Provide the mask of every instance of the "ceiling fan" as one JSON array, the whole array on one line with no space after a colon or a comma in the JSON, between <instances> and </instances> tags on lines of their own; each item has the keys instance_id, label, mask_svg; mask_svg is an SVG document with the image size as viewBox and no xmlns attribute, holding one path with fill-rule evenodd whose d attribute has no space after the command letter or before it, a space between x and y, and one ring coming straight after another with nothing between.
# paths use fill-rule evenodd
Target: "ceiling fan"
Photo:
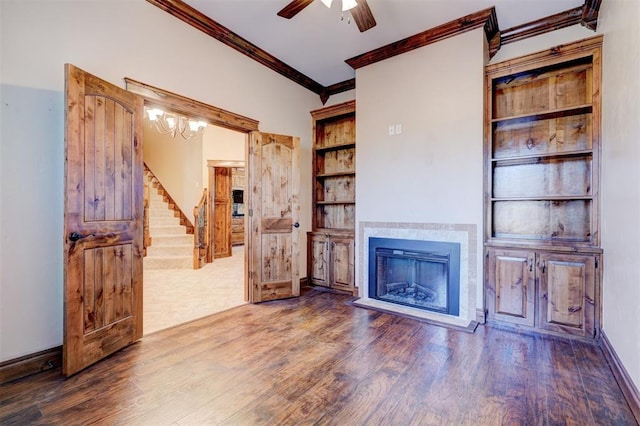
<instances>
[{"instance_id":1,"label":"ceiling fan","mask_svg":"<svg viewBox=\"0 0 640 426\"><path fill-rule=\"evenodd\" d=\"M361 33L372 28L377 24L371 10L368 5L366 0L343 0L343 11L350 10L351 14ZM293 0L276 14L289 20L297 14L313 2L315 0ZM320 0L329 8L332 0ZM350 4L356 3L355 6L347 6Z\"/></svg>"}]
</instances>

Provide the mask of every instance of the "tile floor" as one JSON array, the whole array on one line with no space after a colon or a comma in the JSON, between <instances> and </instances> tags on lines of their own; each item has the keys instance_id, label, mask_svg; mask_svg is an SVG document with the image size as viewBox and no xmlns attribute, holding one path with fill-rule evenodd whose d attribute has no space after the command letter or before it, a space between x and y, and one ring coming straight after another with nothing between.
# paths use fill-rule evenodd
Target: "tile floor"
<instances>
[{"instance_id":1,"label":"tile floor","mask_svg":"<svg viewBox=\"0 0 640 426\"><path fill-rule=\"evenodd\" d=\"M199 270L185 269L144 270L143 330L145 335L157 331L200 318L246 303L244 299L244 251L243 246L233 246L233 257L217 259Z\"/></svg>"}]
</instances>

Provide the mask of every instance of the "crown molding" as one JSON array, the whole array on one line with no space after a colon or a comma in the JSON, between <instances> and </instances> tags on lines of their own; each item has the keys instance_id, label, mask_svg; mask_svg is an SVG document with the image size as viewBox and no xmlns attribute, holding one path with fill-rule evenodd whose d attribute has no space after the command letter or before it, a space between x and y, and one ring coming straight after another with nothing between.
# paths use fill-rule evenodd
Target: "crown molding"
<instances>
[{"instance_id":1,"label":"crown molding","mask_svg":"<svg viewBox=\"0 0 640 426\"><path fill-rule=\"evenodd\" d=\"M511 43L542 34L577 24L581 22L583 11L583 7L581 6L520 25L509 28L501 31L501 44L506 44Z\"/></svg>"},{"instance_id":2,"label":"crown molding","mask_svg":"<svg viewBox=\"0 0 640 426\"><path fill-rule=\"evenodd\" d=\"M336 83L326 87L324 93L320 95L323 106L330 96L343 92L350 90L356 89L356 82L355 78L347 80L337 83Z\"/></svg>"},{"instance_id":3,"label":"crown molding","mask_svg":"<svg viewBox=\"0 0 640 426\"><path fill-rule=\"evenodd\" d=\"M483 27L488 40L490 41L498 31L497 19L495 13L495 8L491 7L483 10L457 19L414 35L373 50L344 61L353 68L357 69L413 50L477 28Z\"/></svg>"},{"instance_id":4,"label":"crown molding","mask_svg":"<svg viewBox=\"0 0 640 426\"><path fill-rule=\"evenodd\" d=\"M585 0L583 7L583 11L581 19L581 24L586 27L594 31L596 30L600 7L603 0Z\"/></svg>"},{"instance_id":5,"label":"crown molding","mask_svg":"<svg viewBox=\"0 0 640 426\"><path fill-rule=\"evenodd\" d=\"M580 24L591 30L596 31L598 16L602 0L585 0L585 3L581 6L517 26L511 27L500 32L500 44L507 44L574 25Z\"/></svg>"},{"instance_id":6,"label":"crown molding","mask_svg":"<svg viewBox=\"0 0 640 426\"><path fill-rule=\"evenodd\" d=\"M272 70L308 89L321 96L326 91L325 87L267 52L218 23L181 0L146 0L150 3L188 24Z\"/></svg>"},{"instance_id":7,"label":"crown molding","mask_svg":"<svg viewBox=\"0 0 640 426\"><path fill-rule=\"evenodd\" d=\"M449 22L346 60L347 64L356 69L384 60L477 28L483 27L489 46L489 54L492 58L503 44L511 43L573 25L580 24L595 31L602 0L586 0L582 6L500 31L495 10L491 7ZM356 85L355 78L327 86L324 86L307 76L185 3L181 0L146 0L151 4L157 7L259 63L319 95L323 104L334 94L354 89Z\"/></svg>"}]
</instances>

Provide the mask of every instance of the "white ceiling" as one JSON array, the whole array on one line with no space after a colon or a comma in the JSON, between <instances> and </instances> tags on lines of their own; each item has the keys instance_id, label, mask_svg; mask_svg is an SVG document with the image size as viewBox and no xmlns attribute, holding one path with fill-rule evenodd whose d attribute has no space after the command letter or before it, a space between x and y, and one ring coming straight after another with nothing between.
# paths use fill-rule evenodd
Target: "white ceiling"
<instances>
[{"instance_id":1,"label":"white ceiling","mask_svg":"<svg viewBox=\"0 0 640 426\"><path fill-rule=\"evenodd\" d=\"M367 0L378 25L361 34L354 22L347 24L347 17L351 16L346 12L344 21L341 21L341 0L335 0L330 10L317 0L290 20L277 16L277 12L288 4L290 0L184 0L188 4L234 32L322 85L327 86L353 78L356 72L343 61L350 58L469 14L495 6L499 27L502 30L570 9L581 6L585 0Z\"/></svg>"}]
</instances>

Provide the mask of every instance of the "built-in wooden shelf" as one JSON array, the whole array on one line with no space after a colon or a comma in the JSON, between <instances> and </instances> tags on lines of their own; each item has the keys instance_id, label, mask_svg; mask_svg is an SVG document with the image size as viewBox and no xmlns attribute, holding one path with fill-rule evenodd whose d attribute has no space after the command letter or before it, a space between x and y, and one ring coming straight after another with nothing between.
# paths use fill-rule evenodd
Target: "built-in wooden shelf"
<instances>
[{"instance_id":1,"label":"built-in wooden shelf","mask_svg":"<svg viewBox=\"0 0 640 426\"><path fill-rule=\"evenodd\" d=\"M342 201L317 201L316 204L319 205L332 205L351 204L355 204L355 200L346 200Z\"/></svg>"},{"instance_id":2,"label":"built-in wooden shelf","mask_svg":"<svg viewBox=\"0 0 640 426\"><path fill-rule=\"evenodd\" d=\"M502 123L518 121L522 121L545 120L574 115L587 114L592 112L592 104L584 104L575 106L544 111L539 111L532 113L512 116L500 117L492 119L492 123Z\"/></svg>"},{"instance_id":3,"label":"built-in wooden shelf","mask_svg":"<svg viewBox=\"0 0 640 426\"><path fill-rule=\"evenodd\" d=\"M323 152L339 150L346 149L355 148L355 143L351 142L347 143L341 144L326 146L322 146L316 147L314 148L316 152Z\"/></svg>"},{"instance_id":4,"label":"built-in wooden shelf","mask_svg":"<svg viewBox=\"0 0 640 426\"><path fill-rule=\"evenodd\" d=\"M308 279L311 284L346 291L356 295L354 263L355 259L355 190L356 186L355 153L356 144L355 137L355 100L310 112L313 119L312 179L313 187L312 231L307 234L308 250Z\"/></svg>"},{"instance_id":5,"label":"built-in wooden shelf","mask_svg":"<svg viewBox=\"0 0 640 426\"><path fill-rule=\"evenodd\" d=\"M593 341L598 339L601 314L601 250L599 246L600 101L601 51L602 36L589 39L497 64L488 65L485 69L487 91L485 110L487 119L485 125L485 306L488 320L512 327Z\"/></svg>"},{"instance_id":6,"label":"built-in wooden shelf","mask_svg":"<svg viewBox=\"0 0 640 426\"><path fill-rule=\"evenodd\" d=\"M502 157L495 157L490 160L493 162L502 165L512 165L526 164L534 162L537 160L543 161L551 159L558 159L575 158L589 156L593 154L593 150L578 150L580 151L560 152L541 154L537 154Z\"/></svg>"},{"instance_id":7,"label":"built-in wooden shelf","mask_svg":"<svg viewBox=\"0 0 640 426\"><path fill-rule=\"evenodd\" d=\"M563 201L586 200L592 200L594 196L588 195L578 195L576 196L572 195L570 196L543 196L521 197L501 197L491 198L491 201Z\"/></svg>"},{"instance_id":8,"label":"built-in wooden shelf","mask_svg":"<svg viewBox=\"0 0 640 426\"><path fill-rule=\"evenodd\" d=\"M317 179L321 179L335 177L355 176L355 171L349 171L345 172L337 172L329 173L317 174L316 177Z\"/></svg>"}]
</instances>

